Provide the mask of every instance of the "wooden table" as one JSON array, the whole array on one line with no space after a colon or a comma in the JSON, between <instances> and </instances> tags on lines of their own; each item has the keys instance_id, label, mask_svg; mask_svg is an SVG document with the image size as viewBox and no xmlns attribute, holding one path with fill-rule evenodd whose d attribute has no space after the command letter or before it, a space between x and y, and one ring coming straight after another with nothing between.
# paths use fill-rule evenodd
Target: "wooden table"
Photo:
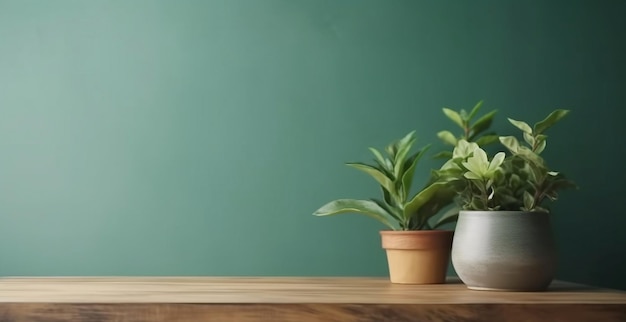
<instances>
[{"instance_id":1,"label":"wooden table","mask_svg":"<svg viewBox=\"0 0 626 322\"><path fill-rule=\"evenodd\" d=\"M203 277L51 277L47 278L0 278L0 322L87 321L91 322L136 321L140 322L177 321L347 321L592 321L597 322L626 321L626 292L592 288L571 283L555 282L548 292L522 293L471 291L454 279L443 285L393 285L385 278Z\"/></svg>"}]
</instances>

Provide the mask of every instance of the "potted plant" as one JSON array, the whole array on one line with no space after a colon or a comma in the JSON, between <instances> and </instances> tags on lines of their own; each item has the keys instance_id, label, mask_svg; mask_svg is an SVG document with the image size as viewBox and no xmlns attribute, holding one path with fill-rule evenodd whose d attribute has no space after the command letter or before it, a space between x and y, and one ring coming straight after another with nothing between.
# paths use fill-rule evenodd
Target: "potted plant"
<instances>
[{"instance_id":1,"label":"potted plant","mask_svg":"<svg viewBox=\"0 0 626 322\"><path fill-rule=\"evenodd\" d=\"M326 216L345 213L353 213L365 215L375 219L385 225L389 230L381 230L382 247L386 249L391 283L416 284L444 283L448 264L453 232L437 228L456 219L454 211L445 213L436 220L432 218L453 201L454 192L445 181L431 181L415 194L411 194L416 166L429 147L428 145L412 154L410 150L416 141L415 130L385 147L384 153L372 147L370 150L374 156L374 164L358 163L346 163L351 167L370 175L380 186L382 193L382 199L373 198L368 200L340 199L329 202L314 212L315 216Z\"/></svg>"},{"instance_id":2,"label":"potted plant","mask_svg":"<svg viewBox=\"0 0 626 322\"><path fill-rule=\"evenodd\" d=\"M499 140L507 149L509 153L499 152L490 160L485 152L478 144L464 140L459 140L453 152L453 156L437 173L439 180L446 181L457 193L457 200L461 209L458 219L452 250L452 263L461 280L471 289L484 290L533 291L545 290L553 279L556 266L556 254L546 201L558 199L558 190L576 186L561 173L552 171L541 155L546 146L546 131L570 112L566 110L556 110L532 127L525 122L509 119L510 123L522 131L524 141L520 142L513 136L500 136Z\"/></svg>"}]
</instances>

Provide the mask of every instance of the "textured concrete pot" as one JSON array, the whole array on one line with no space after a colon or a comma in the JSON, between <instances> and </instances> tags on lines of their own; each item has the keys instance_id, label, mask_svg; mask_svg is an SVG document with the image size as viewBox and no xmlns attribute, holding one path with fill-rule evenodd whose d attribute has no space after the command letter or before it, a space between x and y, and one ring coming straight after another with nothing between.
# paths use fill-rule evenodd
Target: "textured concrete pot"
<instances>
[{"instance_id":1,"label":"textured concrete pot","mask_svg":"<svg viewBox=\"0 0 626 322\"><path fill-rule=\"evenodd\" d=\"M553 279L556 267L556 254L551 227L549 214L533 212L509 211L461 211L457 222L452 249L452 263L461 280L471 289L480 290L523 291L538 291L545 290Z\"/></svg>"},{"instance_id":2,"label":"textured concrete pot","mask_svg":"<svg viewBox=\"0 0 626 322\"><path fill-rule=\"evenodd\" d=\"M435 284L444 283L449 262L452 240L454 232L441 230L429 230L425 231L381 231L382 247L386 250L389 269L390 279L391 283L408 284Z\"/></svg>"}]
</instances>

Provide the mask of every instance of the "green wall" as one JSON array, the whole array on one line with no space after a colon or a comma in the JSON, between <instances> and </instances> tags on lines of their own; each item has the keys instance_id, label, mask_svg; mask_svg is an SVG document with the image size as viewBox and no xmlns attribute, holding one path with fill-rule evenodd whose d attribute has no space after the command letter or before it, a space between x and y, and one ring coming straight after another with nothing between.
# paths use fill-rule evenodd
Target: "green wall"
<instances>
[{"instance_id":1,"label":"green wall","mask_svg":"<svg viewBox=\"0 0 626 322\"><path fill-rule=\"evenodd\" d=\"M379 223L356 216L317 218L310 215L321 204L338 197L367 197L379 194L371 179L344 166L342 162L369 159L367 146L381 146L415 128L422 144L437 142L435 131L449 127L440 110L443 106L470 108L479 98L500 111L495 129L508 132L505 116L536 122L554 108L569 108L574 112L552 133L547 153L553 166L571 175L582 189L565 193L554 207L554 222L561 253L559 278L626 289L625 218L618 201L626 194L626 174L620 169L625 147L618 128L625 117L626 86L625 1L324 1L312 0L132 1L0 0L0 275L386 275L386 261L378 240ZM421 164L420 181L439 162L428 160Z\"/></svg>"}]
</instances>

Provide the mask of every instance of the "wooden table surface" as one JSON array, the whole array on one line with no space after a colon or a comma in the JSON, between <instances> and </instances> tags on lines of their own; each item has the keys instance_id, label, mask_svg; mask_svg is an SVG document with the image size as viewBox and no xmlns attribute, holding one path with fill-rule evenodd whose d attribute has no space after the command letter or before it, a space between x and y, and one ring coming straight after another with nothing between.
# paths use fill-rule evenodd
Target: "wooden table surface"
<instances>
[{"instance_id":1,"label":"wooden table surface","mask_svg":"<svg viewBox=\"0 0 626 322\"><path fill-rule=\"evenodd\" d=\"M49 277L45 278L0 278L0 322L9 321L91 321L295 321L535 321L626 321L626 292L594 288L565 282L554 282L548 292L501 292L471 291L458 281L452 279L445 285L407 285L391 284L387 278L362 278L246 277Z\"/></svg>"}]
</instances>

